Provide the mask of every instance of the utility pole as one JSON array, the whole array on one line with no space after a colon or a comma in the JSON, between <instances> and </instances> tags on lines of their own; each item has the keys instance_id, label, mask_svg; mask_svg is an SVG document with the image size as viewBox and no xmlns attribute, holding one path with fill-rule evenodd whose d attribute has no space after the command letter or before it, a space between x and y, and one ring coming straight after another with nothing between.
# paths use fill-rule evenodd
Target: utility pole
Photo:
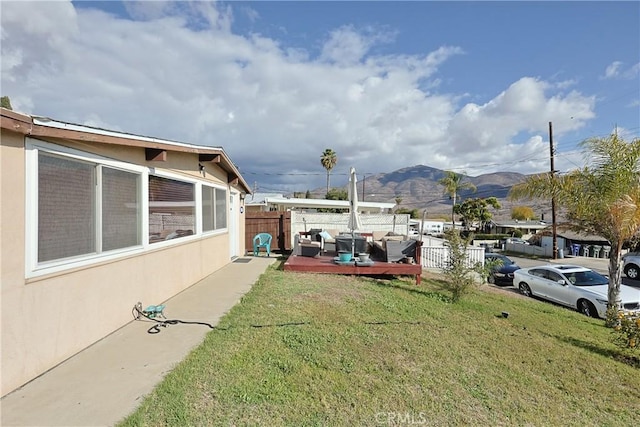
<instances>
[{"instance_id":1,"label":"utility pole","mask_svg":"<svg viewBox=\"0 0 640 427\"><path fill-rule=\"evenodd\" d=\"M552 234L553 256L554 260L558 258L557 233L556 217L555 196L556 195L552 194L551 206L552 212ZM550 154L550 159L551 177L553 181L555 171L554 164L554 160L555 152L553 143L552 122L549 122L549 132Z\"/></svg>"}]
</instances>

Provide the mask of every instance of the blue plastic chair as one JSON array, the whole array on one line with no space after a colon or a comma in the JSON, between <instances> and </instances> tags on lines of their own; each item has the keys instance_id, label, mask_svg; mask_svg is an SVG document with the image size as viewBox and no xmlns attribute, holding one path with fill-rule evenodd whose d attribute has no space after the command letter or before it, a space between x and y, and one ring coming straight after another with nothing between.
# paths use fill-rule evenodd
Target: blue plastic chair
<instances>
[{"instance_id":1,"label":"blue plastic chair","mask_svg":"<svg viewBox=\"0 0 640 427\"><path fill-rule=\"evenodd\" d=\"M254 256L258 256L260 252L260 248L265 248L268 258L270 255L272 236L268 233L260 233L255 235L253 239L253 248Z\"/></svg>"}]
</instances>

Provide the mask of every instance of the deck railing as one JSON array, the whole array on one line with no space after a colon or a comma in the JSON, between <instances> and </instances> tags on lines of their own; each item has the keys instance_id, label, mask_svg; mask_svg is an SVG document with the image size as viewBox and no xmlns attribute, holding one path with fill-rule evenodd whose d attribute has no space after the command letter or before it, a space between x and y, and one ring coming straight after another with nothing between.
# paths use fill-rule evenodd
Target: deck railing
<instances>
[{"instance_id":1,"label":"deck railing","mask_svg":"<svg viewBox=\"0 0 640 427\"><path fill-rule=\"evenodd\" d=\"M437 246L422 246L421 264L423 268L432 269L444 269L449 261L449 247ZM478 263L484 263L484 256L485 248L481 247L475 247L469 246L467 249L467 267L471 268Z\"/></svg>"}]
</instances>

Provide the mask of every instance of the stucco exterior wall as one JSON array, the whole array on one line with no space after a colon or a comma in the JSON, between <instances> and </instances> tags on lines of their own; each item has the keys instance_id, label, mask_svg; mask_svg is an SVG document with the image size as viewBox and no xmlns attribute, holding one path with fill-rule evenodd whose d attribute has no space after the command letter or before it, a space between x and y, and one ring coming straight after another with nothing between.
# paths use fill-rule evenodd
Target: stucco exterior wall
<instances>
[{"instance_id":1,"label":"stucco exterior wall","mask_svg":"<svg viewBox=\"0 0 640 427\"><path fill-rule=\"evenodd\" d=\"M229 236L227 232L181 240L177 238L174 244L155 248L151 245L146 250L108 261L98 261L89 265L33 278L25 279L25 141L22 135L2 131L0 148L0 212L1 356L1 395L3 396L133 320L132 308L140 300L144 306L163 302L222 267L231 261ZM173 153L172 160L166 165L155 164L159 169L162 165L175 173L189 174L204 179L198 168L197 154ZM90 152L146 166L143 149L126 149L102 146ZM226 174L213 164L208 164L205 179L226 185ZM236 210L238 227L239 253L244 253L244 215ZM88 152L87 146L81 147L76 144L67 145Z\"/></svg>"}]
</instances>

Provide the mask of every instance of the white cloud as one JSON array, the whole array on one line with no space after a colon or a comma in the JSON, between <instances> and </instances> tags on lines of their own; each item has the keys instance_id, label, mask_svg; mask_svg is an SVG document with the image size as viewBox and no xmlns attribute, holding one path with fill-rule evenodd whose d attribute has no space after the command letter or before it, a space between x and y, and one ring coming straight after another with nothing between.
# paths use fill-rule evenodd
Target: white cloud
<instances>
[{"instance_id":1,"label":"white cloud","mask_svg":"<svg viewBox=\"0 0 640 427\"><path fill-rule=\"evenodd\" d=\"M325 62L334 63L340 65L350 65L359 63L374 45L378 43L392 41L394 35L386 32L378 32L371 28L368 28L363 31L358 31L351 26L344 26L331 32L328 39L323 45L320 60Z\"/></svg>"},{"instance_id":2,"label":"white cloud","mask_svg":"<svg viewBox=\"0 0 640 427\"><path fill-rule=\"evenodd\" d=\"M602 77L606 79L613 78L619 75L619 69L622 64L622 62L618 61L614 61L614 62L607 66L605 70L605 75Z\"/></svg>"},{"instance_id":3,"label":"white cloud","mask_svg":"<svg viewBox=\"0 0 640 427\"><path fill-rule=\"evenodd\" d=\"M461 161L470 165L477 164L479 155L486 159L494 159L505 167L511 163L526 172L544 169L544 165L548 160L548 153L541 156L533 156L531 160L521 163L524 158L540 152L541 148L541 135L548 136L548 123L552 121L559 135L582 127L586 121L594 117L593 110L596 98L584 96L574 91L565 95L560 93L550 96L546 92L552 88L551 84L535 78L525 77L511 85L508 89L483 105L467 104L451 118L448 134L448 142L443 147L447 154L448 165L433 166L444 168L456 166ZM487 171L469 166L468 168L480 173ZM532 136L521 141L523 134Z\"/></svg>"},{"instance_id":4,"label":"white cloud","mask_svg":"<svg viewBox=\"0 0 640 427\"><path fill-rule=\"evenodd\" d=\"M602 79L608 79L619 78L628 80L637 78L640 73L640 63L637 63L626 69L623 69L623 62L619 61L615 61L606 67L604 76L602 76Z\"/></svg>"},{"instance_id":5,"label":"white cloud","mask_svg":"<svg viewBox=\"0 0 640 427\"><path fill-rule=\"evenodd\" d=\"M546 170L549 160L545 141L548 122L553 119L558 135L580 128L594 116L595 99L575 91L564 93L572 81L554 84L539 78L523 77L483 104L458 104L468 93L447 93L441 86L440 67L465 52L458 46L444 46L422 55L373 55L374 46L393 41L393 32L371 28L359 30L346 26L334 30L317 56L300 48L292 49L275 40L258 35L244 37L231 33L232 10L202 2L158 5L128 4L128 10L139 20L121 19L103 12L86 9L75 11L70 3L31 3L9 2L2 5L2 88L16 109L61 120L206 145L223 146L251 184L256 179L263 188L302 190L323 186L325 175L319 156L326 147L338 152L335 185L352 165L361 173L379 173L419 164L442 168L464 167L469 174L511 169L525 173ZM286 175L299 172L307 175Z\"/></svg>"},{"instance_id":6,"label":"white cloud","mask_svg":"<svg viewBox=\"0 0 640 427\"><path fill-rule=\"evenodd\" d=\"M260 19L260 14L253 8L246 6L245 6L241 8L242 11L249 20L253 23L254 23Z\"/></svg>"}]
</instances>

